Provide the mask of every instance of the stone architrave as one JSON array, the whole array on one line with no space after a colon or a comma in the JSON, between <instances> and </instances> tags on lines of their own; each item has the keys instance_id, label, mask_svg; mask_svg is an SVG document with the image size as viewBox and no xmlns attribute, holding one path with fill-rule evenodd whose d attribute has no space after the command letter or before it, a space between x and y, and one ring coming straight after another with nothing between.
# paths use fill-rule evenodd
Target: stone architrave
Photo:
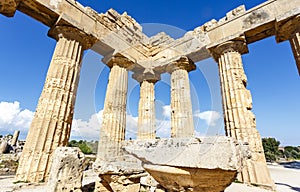
<instances>
[{"instance_id":1,"label":"stone architrave","mask_svg":"<svg viewBox=\"0 0 300 192\"><path fill-rule=\"evenodd\" d=\"M194 63L186 57L181 57L180 59L172 63L167 66L167 70L171 75L171 137L173 138L194 137L194 129L192 109L190 90L190 86L188 72L197 69Z\"/></svg>"},{"instance_id":2,"label":"stone architrave","mask_svg":"<svg viewBox=\"0 0 300 192\"><path fill-rule=\"evenodd\" d=\"M53 155L53 161L51 167L49 179L47 188L47 192L67 192L71 191L76 192L81 192L84 167L85 164L84 159L84 155L78 147L57 147Z\"/></svg>"},{"instance_id":3,"label":"stone architrave","mask_svg":"<svg viewBox=\"0 0 300 192\"><path fill-rule=\"evenodd\" d=\"M134 77L139 83L140 81L140 96L138 112L138 124L137 139L140 140L155 139L156 137L156 126L155 105L155 83L160 79L160 75L158 75L153 72L152 74L143 73L139 75L133 75L133 79Z\"/></svg>"},{"instance_id":4,"label":"stone architrave","mask_svg":"<svg viewBox=\"0 0 300 192\"><path fill-rule=\"evenodd\" d=\"M278 17L275 25L276 33L276 41L279 43L284 41L289 40L293 53L294 57L297 67L299 75L300 75L300 13L300 9L295 9L297 10L292 11L288 14L281 16ZM293 14L298 13L298 16Z\"/></svg>"},{"instance_id":5,"label":"stone architrave","mask_svg":"<svg viewBox=\"0 0 300 192\"><path fill-rule=\"evenodd\" d=\"M39 100L34 117L32 121L23 151L19 163L18 169L16 175L16 180L19 181L38 182L47 180L49 176L49 172L51 165L53 152L58 147L67 145L69 139L78 84L81 66L81 62L84 50L92 46L94 39L90 36L75 28L66 26L56 26L49 31L49 35L53 37L58 41L49 67L44 87Z\"/></svg>"},{"instance_id":6,"label":"stone architrave","mask_svg":"<svg viewBox=\"0 0 300 192\"><path fill-rule=\"evenodd\" d=\"M120 55L116 55L111 58L107 64L111 69L107 88L105 101L103 114L103 118L102 125L100 131L100 138L98 148L98 152L97 159L107 160L119 156L121 152L121 142L125 140L126 118L127 88L128 90L128 72L127 68L131 66L134 63L124 57Z\"/></svg>"},{"instance_id":7,"label":"stone architrave","mask_svg":"<svg viewBox=\"0 0 300 192\"><path fill-rule=\"evenodd\" d=\"M241 54L248 53L247 45L244 38L238 38L236 39L222 44L209 49L211 50L213 56L218 63L222 97L223 104L224 120L226 135L248 143L252 157L248 160L246 160L245 165L242 170L241 174L237 175L239 180L246 183L252 183L262 185L273 188L274 184L272 180L266 163L260 135L256 127L255 115L251 112L252 106L252 99L250 91L246 89L247 83L247 79L243 67Z\"/></svg>"}]
</instances>

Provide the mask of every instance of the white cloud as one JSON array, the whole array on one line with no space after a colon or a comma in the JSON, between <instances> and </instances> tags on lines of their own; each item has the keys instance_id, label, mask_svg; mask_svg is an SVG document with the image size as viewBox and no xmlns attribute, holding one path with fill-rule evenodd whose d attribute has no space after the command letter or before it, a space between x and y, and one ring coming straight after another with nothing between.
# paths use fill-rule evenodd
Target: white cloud
<instances>
[{"instance_id":1,"label":"white cloud","mask_svg":"<svg viewBox=\"0 0 300 192\"><path fill-rule=\"evenodd\" d=\"M103 110L101 110L96 114L92 115L90 119L86 121L79 119L74 119L73 121L71 135L71 139L94 140L99 140L100 130L101 127ZM170 137L170 106L166 105L162 107L163 110L161 119L156 119L156 135L162 138L166 138ZM131 114L127 114L126 119L126 139L133 138L131 139L136 139L138 126L138 117L132 116Z\"/></svg>"},{"instance_id":2,"label":"white cloud","mask_svg":"<svg viewBox=\"0 0 300 192\"><path fill-rule=\"evenodd\" d=\"M127 114L126 123L126 137L127 139L131 138L132 139L136 139L137 135L137 131L138 117L135 117L130 114Z\"/></svg>"},{"instance_id":3,"label":"white cloud","mask_svg":"<svg viewBox=\"0 0 300 192\"><path fill-rule=\"evenodd\" d=\"M14 101L16 102L0 102L0 132L7 134L7 133L11 133L15 130L21 130L25 136L27 133L34 114L35 113L27 109L20 109L20 102ZM95 140L99 140L100 130L101 127L103 110L101 110L97 113L92 115L89 120L86 121L81 119L74 119L72 124L71 137L72 139ZM163 138L169 138L171 130L171 125L170 121L171 111L170 105L165 105L161 107L161 114L163 115L156 119L156 136ZM220 113L216 111L206 111L204 112L196 111L194 116L205 121L208 126L216 126L217 122L221 117ZM127 114L126 121L126 138L129 139L130 138L135 139L137 134L137 129L138 117L132 116L131 114Z\"/></svg>"},{"instance_id":4,"label":"white cloud","mask_svg":"<svg viewBox=\"0 0 300 192\"><path fill-rule=\"evenodd\" d=\"M170 105L156 105L157 109L156 110L157 114L156 115L156 136L162 138L168 138L170 137L171 129L171 121L170 123L171 115L171 109Z\"/></svg>"},{"instance_id":5,"label":"white cloud","mask_svg":"<svg viewBox=\"0 0 300 192\"><path fill-rule=\"evenodd\" d=\"M81 119L74 119L72 123L71 135L71 139L90 140L99 140L100 128L102 122L102 118L103 110L101 110L97 113L92 115L88 121L85 121Z\"/></svg>"},{"instance_id":6,"label":"white cloud","mask_svg":"<svg viewBox=\"0 0 300 192\"><path fill-rule=\"evenodd\" d=\"M101 110L97 113L92 115L88 121L86 121L79 119L74 119L73 121L71 133L71 139L92 140L99 140L100 134L100 129L102 124L102 120L103 110ZM132 138L132 139L136 138L138 117L135 117L129 114L127 114L126 121L126 138Z\"/></svg>"},{"instance_id":7,"label":"white cloud","mask_svg":"<svg viewBox=\"0 0 300 192\"><path fill-rule=\"evenodd\" d=\"M169 138L171 134L170 135L171 131L171 124L170 120L162 120L156 119L156 136L162 138Z\"/></svg>"},{"instance_id":8,"label":"white cloud","mask_svg":"<svg viewBox=\"0 0 300 192\"><path fill-rule=\"evenodd\" d=\"M170 105L166 105L162 107L163 109L163 116L168 119L170 119L171 115L171 109Z\"/></svg>"},{"instance_id":9,"label":"white cloud","mask_svg":"<svg viewBox=\"0 0 300 192\"><path fill-rule=\"evenodd\" d=\"M221 114L219 112L215 111L206 111L202 112L198 111L195 111L194 116L199 118L203 120L207 123L208 126L215 126L217 125L217 121L221 118Z\"/></svg>"},{"instance_id":10,"label":"white cloud","mask_svg":"<svg viewBox=\"0 0 300 192\"><path fill-rule=\"evenodd\" d=\"M16 101L13 102L0 102L0 124L1 132L7 133L11 133L11 135L14 130L20 130L24 132L27 132L30 126L30 124L35 113L27 109L23 110L20 107L20 103Z\"/></svg>"}]
</instances>

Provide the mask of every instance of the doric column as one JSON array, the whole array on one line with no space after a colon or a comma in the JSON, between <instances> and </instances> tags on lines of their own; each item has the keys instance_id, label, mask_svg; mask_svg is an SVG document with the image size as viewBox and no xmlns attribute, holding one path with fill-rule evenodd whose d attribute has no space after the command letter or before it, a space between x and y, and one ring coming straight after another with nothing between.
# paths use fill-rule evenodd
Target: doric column
<instances>
[{"instance_id":1,"label":"doric column","mask_svg":"<svg viewBox=\"0 0 300 192\"><path fill-rule=\"evenodd\" d=\"M167 70L171 75L171 137L173 138L194 137L194 129L192 109L189 79L188 72L197 69L194 63L186 57L181 57L180 59L172 63L167 66Z\"/></svg>"},{"instance_id":2,"label":"doric column","mask_svg":"<svg viewBox=\"0 0 300 192\"><path fill-rule=\"evenodd\" d=\"M226 130L226 135L237 139L238 140L249 143L249 145L252 156L251 160L247 160L245 163L241 173L238 177L239 180L246 183L253 183L273 187L273 182L270 175L266 162L263 149L260 135L257 130L256 127L255 117L251 110L252 108L252 100L250 91L246 89L247 79L243 67L241 55L248 52L247 46L243 38L240 38L236 40L227 42L210 49L215 59L219 65L219 72L223 105L225 130Z\"/></svg>"},{"instance_id":3,"label":"doric column","mask_svg":"<svg viewBox=\"0 0 300 192\"><path fill-rule=\"evenodd\" d=\"M138 140L155 139L156 137L156 126L155 105L155 91L154 93L155 83L160 79L160 75L156 75L154 72L150 74L144 73L138 75L134 74L133 77L134 78L139 82L140 82L140 96L138 112L138 127L137 138Z\"/></svg>"},{"instance_id":4,"label":"doric column","mask_svg":"<svg viewBox=\"0 0 300 192\"><path fill-rule=\"evenodd\" d=\"M100 131L100 137L98 149L98 153L97 158L104 160L108 160L111 158L115 158L121 154L121 142L125 140L126 118L127 88L128 90L128 73L127 68L134 64L129 60L122 56L113 56L107 64L111 69L107 88L105 101L103 115L103 120L102 125Z\"/></svg>"},{"instance_id":5,"label":"doric column","mask_svg":"<svg viewBox=\"0 0 300 192\"><path fill-rule=\"evenodd\" d=\"M300 32L297 32L293 34L290 39L289 38L290 43L294 56L297 66L299 75L300 75Z\"/></svg>"},{"instance_id":6,"label":"doric column","mask_svg":"<svg viewBox=\"0 0 300 192\"><path fill-rule=\"evenodd\" d=\"M300 15L293 16L294 12L290 12L290 13L280 16L276 19L276 23L275 27L276 31L276 41L279 43L284 41L289 40L293 53L297 67L299 75L300 75Z\"/></svg>"},{"instance_id":7,"label":"doric column","mask_svg":"<svg viewBox=\"0 0 300 192\"><path fill-rule=\"evenodd\" d=\"M11 143L12 146L16 146L17 144L20 132L19 130L16 130L13 135L13 137Z\"/></svg>"},{"instance_id":8,"label":"doric column","mask_svg":"<svg viewBox=\"0 0 300 192\"><path fill-rule=\"evenodd\" d=\"M49 35L57 39L57 44L49 68L43 90L40 97L36 111L29 130L16 175L16 180L34 182L44 181L48 179L49 171L52 160L51 161L52 154L57 147L67 145L69 139L78 84L82 57L84 49L88 48L94 43L94 39L75 28L69 27L58 26L49 30Z\"/></svg>"},{"instance_id":9,"label":"doric column","mask_svg":"<svg viewBox=\"0 0 300 192\"><path fill-rule=\"evenodd\" d=\"M2 14L8 17L13 17L16 11L19 4L20 0L1 0L0 3L0 14Z\"/></svg>"}]
</instances>

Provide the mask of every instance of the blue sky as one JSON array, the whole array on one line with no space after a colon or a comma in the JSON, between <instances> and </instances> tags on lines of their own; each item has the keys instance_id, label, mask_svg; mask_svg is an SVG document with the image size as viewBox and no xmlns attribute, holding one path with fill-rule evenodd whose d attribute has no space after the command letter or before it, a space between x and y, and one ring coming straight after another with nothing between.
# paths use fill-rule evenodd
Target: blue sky
<instances>
[{"instance_id":1,"label":"blue sky","mask_svg":"<svg viewBox=\"0 0 300 192\"><path fill-rule=\"evenodd\" d=\"M24 139L40 95L55 45L55 41L47 36L48 27L19 12L12 19L0 15L0 37L1 41L0 50L0 134L4 134L20 128ZM300 82L294 59L288 42L276 44L274 36L259 42L249 45L249 54L243 55L243 60L246 73L248 77L248 89L252 91L253 103L253 110L257 119L257 127L263 137L269 136L278 138L284 145L300 145L300 122L299 118L300 110ZM174 37L178 37L188 31L212 19L219 19L225 16L228 11L243 4L249 9L263 2L262 0L240 1L235 0L221 1L201 1L197 0L183 1L140 1L135 0L121 1L79 0L83 5L91 7L99 12L104 12L112 7L120 13L125 11L144 26L145 33L152 35L156 32L165 31ZM75 110L76 127L72 133L72 138L97 139L101 118L109 69L100 62L101 56L89 50L85 54ZM196 130L200 135L211 134L223 134L223 130L220 90L216 64L212 59L208 59L197 64L197 70L190 73L194 118ZM156 96L158 131L161 136L168 136L169 118L168 114L170 99L169 75L165 74L162 79L156 86ZM129 84L127 116L129 130L128 137L133 137L136 127L139 86L134 80L130 79Z\"/></svg>"}]
</instances>

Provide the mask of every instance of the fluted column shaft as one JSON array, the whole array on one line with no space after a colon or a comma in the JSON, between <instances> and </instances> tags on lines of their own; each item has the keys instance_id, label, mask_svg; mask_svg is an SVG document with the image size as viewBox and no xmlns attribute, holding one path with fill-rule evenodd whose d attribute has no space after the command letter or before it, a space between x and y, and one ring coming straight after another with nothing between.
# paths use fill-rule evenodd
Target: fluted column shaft
<instances>
[{"instance_id":1,"label":"fluted column shaft","mask_svg":"<svg viewBox=\"0 0 300 192\"><path fill-rule=\"evenodd\" d=\"M226 135L237 139L238 140L249 143L249 147L252 155L251 159L246 161L241 173L238 177L239 180L248 183L254 183L271 187L273 187L273 182L271 179L269 171L267 167L260 135L256 127L255 115L251 112L252 106L252 100L250 91L246 89L247 79L243 67L241 54L246 52L243 46L247 45L242 41L233 41L217 47L214 51L219 53L214 55L218 59L223 106Z\"/></svg>"},{"instance_id":2,"label":"fluted column shaft","mask_svg":"<svg viewBox=\"0 0 300 192\"><path fill-rule=\"evenodd\" d=\"M47 180L52 160L52 154L57 147L67 145L69 139L78 84L84 47L83 41L76 39L70 38L69 32L73 35L77 32L75 29L68 27L57 27L55 31L57 35L57 43L48 71L44 87L39 100L34 117L29 130L16 175L16 179L22 181L38 182Z\"/></svg>"},{"instance_id":3,"label":"fluted column shaft","mask_svg":"<svg viewBox=\"0 0 300 192\"><path fill-rule=\"evenodd\" d=\"M128 90L128 78L127 63L123 63L126 61L116 59L111 61L112 63L106 94L103 115L103 120L100 133L100 137L98 149L98 158L105 160L121 155L121 142L125 140L126 118L127 88Z\"/></svg>"},{"instance_id":4,"label":"fluted column shaft","mask_svg":"<svg viewBox=\"0 0 300 192\"><path fill-rule=\"evenodd\" d=\"M156 121L155 114L155 94L154 92L155 82L147 80L145 80L140 83L140 97L138 115L138 130L137 139L141 140L150 139L155 139L156 137L156 133L155 129L156 125L155 119Z\"/></svg>"},{"instance_id":5,"label":"fluted column shaft","mask_svg":"<svg viewBox=\"0 0 300 192\"><path fill-rule=\"evenodd\" d=\"M291 36L290 43L294 56L297 66L299 75L300 75L300 32L297 32L295 33Z\"/></svg>"},{"instance_id":6,"label":"fluted column shaft","mask_svg":"<svg viewBox=\"0 0 300 192\"><path fill-rule=\"evenodd\" d=\"M171 74L171 137L174 138L194 137L194 129L192 109L191 99L190 92L190 88L188 72L195 69L195 66L188 58L184 57L168 66L168 70Z\"/></svg>"}]
</instances>

